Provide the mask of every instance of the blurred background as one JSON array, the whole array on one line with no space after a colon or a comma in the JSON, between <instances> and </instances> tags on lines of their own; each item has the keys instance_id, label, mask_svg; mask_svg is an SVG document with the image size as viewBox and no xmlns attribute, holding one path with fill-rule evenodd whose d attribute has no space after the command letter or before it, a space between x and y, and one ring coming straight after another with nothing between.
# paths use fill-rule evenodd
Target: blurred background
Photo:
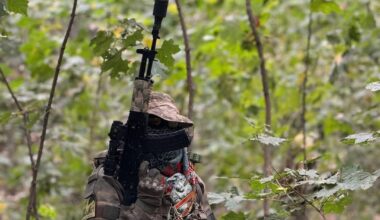
<instances>
[{"instance_id":1,"label":"blurred background","mask_svg":"<svg viewBox=\"0 0 380 220\"><path fill-rule=\"evenodd\" d=\"M264 125L265 114L258 55L246 15L245 2L241 0L181 0L190 39L194 82L196 92L194 106L195 137L191 151L203 155L203 163L197 165L198 172L206 183L208 191L217 193L233 191L242 194L249 191L249 177L262 172L263 154L260 143L250 141L258 128L248 123L253 121L259 127ZM51 114L38 180L38 209L43 219L79 220L83 212L82 194L92 167L92 158L95 153L107 148L109 128L113 120L126 121L130 105L133 74L126 74L116 79L101 71L101 58L94 53L89 41L101 30L112 31L115 36L120 35L120 21L133 18L146 28L142 44L149 46L153 4L151 0L130 1L110 0L79 0L76 19L66 50ZM358 165L371 172L380 168L380 146L377 141L363 145L342 143L342 139L351 134L378 130L380 125L379 110L380 96L365 89L367 84L380 79L380 2L375 0L335 0L337 7L323 7L313 13L310 72L307 91L307 158L317 158L312 167L323 173L348 165ZM295 168L302 160L301 86L304 72L309 12L309 2L300 0L251 0L253 10L259 21L257 25L263 43L270 83L274 135L288 140L283 145L274 148L272 161L275 169ZM30 111L33 152L37 152L42 126L43 109L46 105L59 49L69 18L72 1L57 1L29 0L28 15L14 14L0 17L0 65L22 105ZM24 220L31 178L30 161L22 127L22 119L5 86L0 83L0 220ZM186 65L182 34L176 4L170 0L168 15L163 24L161 39L172 39L182 50L174 55L175 63L165 71L156 71L154 90L168 93L173 96L182 112L187 113L188 93L186 85ZM380 219L380 185L379 181L370 190L353 192L353 201L343 213L330 215L330 219ZM250 201L227 207L220 205L213 207L219 219L228 212L227 208L249 212L251 216L259 216L262 211L262 201ZM282 210L281 205L273 201L271 208L275 211ZM128 60L140 59L131 49ZM310 209L310 219L318 219L316 212Z\"/></svg>"}]
</instances>

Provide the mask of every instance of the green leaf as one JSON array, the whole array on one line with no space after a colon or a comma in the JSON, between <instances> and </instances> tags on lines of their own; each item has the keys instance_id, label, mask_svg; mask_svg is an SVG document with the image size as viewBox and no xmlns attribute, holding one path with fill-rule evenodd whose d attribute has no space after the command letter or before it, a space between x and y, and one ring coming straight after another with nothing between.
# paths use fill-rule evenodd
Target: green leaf
<instances>
[{"instance_id":1,"label":"green leaf","mask_svg":"<svg viewBox=\"0 0 380 220\"><path fill-rule=\"evenodd\" d=\"M274 176L270 176L265 178L254 177L250 182L251 192L247 193L245 196L246 199L258 199L263 198L274 195L275 194L282 194L280 193L287 189L285 189L275 183L274 184L275 178ZM270 189L268 191L264 190L266 189Z\"/></svg>"},{"instance_id":2,"label":"green leaf","mask_svg":"<svg viewBox=\"0 0 380 220\"><path fill-rule=\"evenodd\" d=\"M210 205L215 204L219 204L225 201L225 199L224 195L217 193L210 192L207 194L208 200Z\"/></svg>"},{"instance_id":3,"label":"green leaf","mask_svg":"<svg viewBox=\"0 0 380 220\"><path fill-rule=\"evenodd\" d=\"M349 144L361 144L371 142L376 140L376 138L373 133L356 133L358 134L353 134L348 136L343 139L343 142Z\"/></svg>"},{"instance_id":4,"label":"green leaf","mask_svg":"<svg viewBox=\"0 0 380 220\"><path fill-rule=\"evenodd\" d=\"M93 51L95 55L102 55L106 53L110 48L110 47L114 40L112 34L112 33L104 31L99 31L96 36L96 37L91 40L90 45L91 46L93 46Z\"/></svg>"},{"instance_id":5,"label":"green leaf","mask_svg":"<svg viewBox=\"0 0 380 220\"><path fill-rule=\"evenodd\" d=\"M316 170L312 169L309 170L301 169L297 171L299 172L298 173L302 176L306 176L308 178L318 178L319 176Z\"/></svg>"},{"instance_id":6,"label":"green leaf","mask_svg":"<svg viewBox=\"0 0 380 220\"><path fill-rule=\"evenodd\" d=\"M367 11L369 12L365 15L367 16L362 17L361 22L362 27L371 29L372 28L376 28L377 24L376 25L376 20L373 13L371 11Z\"/></svg>"},{"instance_id":7,"label":"green leaf","mask_svg":"<svg viewBox=\"0 0 380 220\"><path fill-rule=\"evenodd\" d=\"M335 13L333 12L337 13L341 12L341 10L338 4L333 1L323 0L313 0L311 4L311 10L314 12L321 12L326 14Z\"/></svg>"},{"instance_id":8,"label":"green leaf","mask_svg":"<svg viewBox=\"0 0 380 220\"><path fill-rule=\"evenodd\" d=\"M53 76L54 70L54 69L47 64L43 63L30 67L31 72L31 76L39 81L45 81L49 79Z\"/></svg>"},{"instance_id":9,"label":"green leaf","mask_svg":"<svg viewBox=\"0 0 380 220\"><path fill-rule=\"evenodd\" d=\"M10 68L5 64L0 63L0 68L3 72L5 76L7 76L11 74L12 73L12 69Z\"/></svg>"},{"instance_id":10,"label":"green leaf","mask_svg":"<svg viewBox=\"0 0 380 220\"><path fill-rule=\"evenodd\" d=\"M314 195L315 198L326 198L332 196L340 191L344 191L351 190L349 191L360 190L366 190L373 186L375 182L380 176L380 172L378 170L372 174L364 171L355 166L352 167L346 167L342 168L339 174L338 182L334 186L329 185L316 192Z\"/></svg>"},{"instance_id":11,"label":"green leaf","mask_svg":"<svg viewBox=\"0 0 380 220\"><path fill-rule=\"evenodd\" d=\"M326 37L330 44L337 44L341 43L341 39L338 33L334 32L331 32L327 34Z\"/></svg>"},{"instance_id":12,"label":"green leaf","mask_svg":"<svg viewBox=\"0 0 380 220\"><path fill-rule=\"evenodd\" d=\"M361 33L359 29L358 25L354 24L351 24L350 28L349 26L348 35L349 39L356 42L359 42L361 38Z\"/></svg>"},{"instance_id":13,"label":"green leaf","mask_svg":"<svg viewBox=\"0 0 380 220\"><path fill-rule=\"evenodd\" d=\"M255 179L253 180L252 180L250 184L251 188L254 192L260 192L265 189L265 182L263 181L260 180L262 179Z\"/></svg>"},{"instance_id":14,"label":"green leaf","mask_svg":"<svg viewBox=\"0 0 380 220\"><path fill-rule=\"evenodd\" d=\"M263 178L259 180L260 182L260 183L264 184L270 182L274 180L274 176L269 176L264 178Z\"/></svg>"},{"instance_id":15,"label":"green leaf","mask_svg":"<svg viewBox=\"0 0 380 220\"><path fill-rule=\"evenodd\" d=\"M209 192L207 195L208 199L210 204L216 204L225 203L225 208L226 206L227 210L236 210L240 208L240 206L241 202L248 200L242 196L234 194L234 193L227 192L229 193L224 192L222 193L217 193Z\"/></svg>"},{"instance_id":16,"label":"green leaf","mask_svg":"<svg viewBox=\"0 0 380 220\"><path fill-rule=\"evenodd\" d=\"M45 204L41 205L38 209L38 211L40 215L49 219L56 219L57 217L57 213L54 207L48 204Z\"/></svg>"},{"instance_id":17,"label":"green leaf","mask_svg":"<svg viewBox=\"0 0 380 220\"><path fill-rule=\"evenodd\" d=\"M54 71L52 67L54 64L51 56L55 53L54 49L58 47L58 42L52 39L49 33L45 31L41 31L33 25L40 25L31 21L28 25L32 25L28 33L28 40L24 42L20 46L20 51L23 52L25 59L26 66L30 71L33 79L37 79L39 81L44 81L50 79L53 75ZM27 23L30 18L21 19Z\"/></svg>"},{"instance_id":18,"label":"green leaf","mask_svg":"<svg viewBox=\"0 0 380 220\"><path fill-rule=\"evenodd\" d=\"M0 28L0 38L7 38L10 34L6 29L2 28ZM0 15L1 13L1 8L0 10ZM0 16L1 18L1 14Z\"/></svg>"},{"instance_id":19,"label":"green leaf","mask_svg":"<svg viewBox=\"0 0 380 220\"><path fill-rule=\"evenodd\" d=\"M23 85L24 81L22 78L18 78L18 79L13 80L9 83L13 91L17 91L20 86Z\"/></svg>"},{"instance_id":20,"label":"green leaf","mask_svg":"<svg viewBox=\"0 0 380 220\"><path fill-rule=\"evenodd\" d=\"M107 54L105 57L105 61L102 63L101 68L102 72L110 71L110 74L111 78L119 78L121 77L120 73L127 73L127 72L129 68L129 63L127 60L123 60L121 56L121 51L117 51L114 55Z\"/></svg>"},{"instance_id":21,"label":"green leaf","mask_svg":"<svg viewBox=\"0 0 380 220\"><path fill-rule=\"evenodd\" d=\"M264 6L264 0L253 0L253 1L251 0L252 9L254 13L259 15L260 13L261 15L261 12Z\"/></svg>"},{"instance_id":22,"label":"green leaf","mask_svg":"<svg viewBox=\"0 0 380 220\"><path fill-rule=\"evenodd\" d=\"M347 206L352 203L352 197L350 196L341 196L344 198L339 198L337 199L335 198L332 200L327 201L323 206L323 211L326 213L334 213L339 214L343 212L346 207Z\"/></svg>"},{"instance_id":23,"label":"green leaf","mask_svg":"<svg viewBox=\"0 0 380 220\"><path fill-rule=\"evenodd\" d=\"M245 213L239 212L229 212L229 213L223 216L222 219L225 220L245 220L246 218L244 214Z\"/></svg>"},{"instance_id":24,"label":"green leaf","mask_svg":"<svg viewBox=\"0 0 380 220\"><path fill-rule=\"evenodd\" d=\"M355 166L352 167L346 167L342 168L341 173L341 178L344 180L340 183L342 187L343 188L349 190L356 190L361 189L365 190L368 189L373 186L374 183L380 175L380 173L377 171L372 174L364 171Z\"/></svg>"},{"instance_id":25,"label":"green leaf","mask_svg":"<svg viewBox=\"0 0 380 220\"><path fill-rule=\"evenodd\" d=\"M369 84L366 86L366 89L371 91L374 92L375 92L380 90L380 82L373 82Z\"/></svg>"},{"instance_id":26,"label":"green leaf","mask_svg":"<svg viewBox=\"0 0 380 220\"><path fill-rule=\"evenodd\" d=\"M137 45L136 44L136 42L141 41L143 38L142 30L137 30L137 31L133 33L133 34L129 36L124 40L123 39L123 44L125 47L129 47Z\"/></svg>"},{"instance_id":27,"label":"green leaf","mask_svg":"<svg viewBox=\"0 0 380 220\"><path fill-rule=\"evenodd\" d=\"M27 127L30 129L40 120L44 112L40 111L39 110L38 108L37 110L32 112L32 113L29 114Z\"/></svg>"},{"instance_id":28,"label":"green leaf","mask_svg":"<svg viewBox=\"0 0 380 220\"><path fill-rule=\"evenodd\" d=\"M2 112L4 113L0 113L0 124L4 124L8 123L8 122L11 118L12 117L12 113L10 112Z\"/></svg>"},{"instance_id":29,"label":"green leaf","mask_svg":"<svg viewBox=\"0 0 380 220\"><path fill-rule=\"evenodd\" d=\"M279 146L282 142L286 141L286 139L270 136L266 134L260 134L256 137L251 139L252 140L258 141L263 144L266 145Z\"/></svg>"},{"instance_id":30,"label":"green leaf","mask_svg":"<svg viewBox=\"0 0 380 220\"><path fill-rule=\"evenodd\" d=\"M7 9L12 12L21 14L26 15L27 15L28 4L28 0L7 0Z\"/></svg>"},{"instance_id":31,"label":"green leaf","mask_svg":"<svg viewBox=\"0 0 380 220\"><path fill-rule=\"evenodd\" d=\"M156 57L160 60L161 63L168 67L172 67L174 63L174 60L173 55L179 52L180 50L179 46L175 44L173 40L167 40L169 41L164 41L160 49L157 50L158 53Z\"/></svg>"},{"instance_id":32,"label":"green leaf","mask_svg":"<svg viewBox=\"0 0 380 220\"><path fill-rule=\"evenodd\" d=\"M2 0L0 0L0 17L8 15L8 12L6 10L6 2Z\"/></svg>"}]
</instances>

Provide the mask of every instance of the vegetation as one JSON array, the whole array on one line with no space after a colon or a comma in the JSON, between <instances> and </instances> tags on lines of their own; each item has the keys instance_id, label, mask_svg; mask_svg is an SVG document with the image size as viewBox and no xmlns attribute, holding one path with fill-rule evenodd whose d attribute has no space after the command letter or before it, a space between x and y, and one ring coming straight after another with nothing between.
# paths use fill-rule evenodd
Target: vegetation
<instances>
[{"instance_id":1,"label":"vegetation","mask_svg":"<svg viewBox=\"0 0 380 220\"><path fill-rule=\"evenodd\" d=\"M380 74L380 15L380 2L368 0L286 0L248 0L244 1L222 0L178 0L170 2L159 44L158 60L154 65L155 90L166 92L173 96L183 112L189 114L196 123L195 138L191 150L203 155L203 163L198 166L198 172L204 179L208 188L210 200L218 219L322 219L338 217L342 219L375 219L380 217L379 189L380 165L379 136ZM113 120L126 120L130 104L132 79L137 71L140 58L134 50L151 44L149 31L153 21L151 14L153 1L85 0L74 1L0 0L0 151L0 219L5 219L77 220L81 218L82 195L91 167L92 155L107 147L107 133Z\"/></svg>"}]
</instances>

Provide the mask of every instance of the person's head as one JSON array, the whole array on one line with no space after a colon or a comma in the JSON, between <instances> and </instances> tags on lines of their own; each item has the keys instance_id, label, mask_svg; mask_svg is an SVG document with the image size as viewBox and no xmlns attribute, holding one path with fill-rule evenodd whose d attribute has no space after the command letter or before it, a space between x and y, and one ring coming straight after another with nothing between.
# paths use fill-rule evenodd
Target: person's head
<instances>
[{"instance_id":1,"label":"person's head","mask_svg":"<svg viewBox=\"0 0 380 220\"><path fill-rule=\"evenodd\" d=\"M158 92L152 92L150 96L148 111L149 117L149 125L156 128L165 127L176 129L192 127L194 122L185 116L181 115L178 109L175 104L174 100L167 94Z\"/></svg>"},{"instance_id":2,"label":"person's head","mask_svg":"<svg viewBox=\"0 0 380 220\"><path fill-rule=\"evenodd\" d=\"M181 115L172 98L168 95L164 93L152 92L150 98L148 111L149 117L148 129L147 130L148 134L164 134L173 132L182 129L187 129L190 140L192 137L193 122L185 116ZM149 155L148 158L151 166L160 170L163 175L169 176L182 171L182 161L185 153L184 149L177 150L163 153L153 154Z\"/></svg>"}]
</instances>

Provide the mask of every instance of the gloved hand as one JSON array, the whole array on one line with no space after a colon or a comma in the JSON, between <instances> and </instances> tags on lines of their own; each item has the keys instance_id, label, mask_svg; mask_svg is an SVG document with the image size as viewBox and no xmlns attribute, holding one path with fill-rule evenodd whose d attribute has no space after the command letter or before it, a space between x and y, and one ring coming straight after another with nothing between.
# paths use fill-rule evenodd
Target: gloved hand
<instances>
[{"instance_id":1,"label":"gloved hand","mask_svg":"<svg viewBox=\"0 0 380 220\"><path fill-rule=\"evenodd\" d=\"M149 169L149 162L143 161L140 166L139 171L139 180L137 200L136 205L143 209L145 211L151 213L155 212L157 208L159 208L162 204L162 200L164 195L165 189L165 185L164 176L161 175L159 169Z\"/></svg>"}]
</instances>

